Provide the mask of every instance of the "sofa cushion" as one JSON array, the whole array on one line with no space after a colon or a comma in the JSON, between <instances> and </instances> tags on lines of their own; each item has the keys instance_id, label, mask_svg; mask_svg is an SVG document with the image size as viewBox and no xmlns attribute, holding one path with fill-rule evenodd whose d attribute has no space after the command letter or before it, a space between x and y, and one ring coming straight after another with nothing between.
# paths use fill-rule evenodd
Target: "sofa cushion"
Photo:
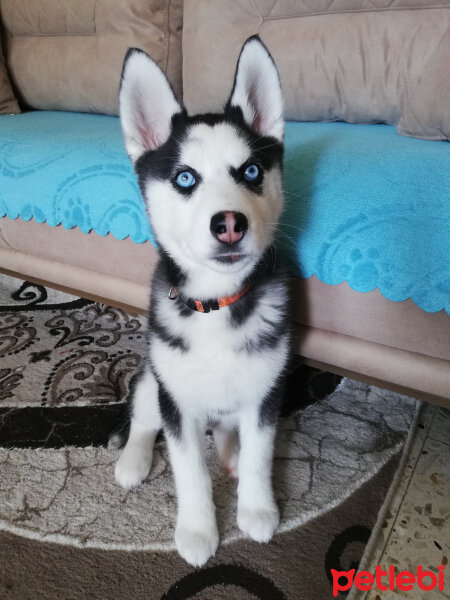
<instances>
[{"instance_id":1,"label":"sofa cushion","mask_svg":"<svg viewBox=\"0 0 450 600\"><path fill-rule=\"evenodd\" d=\"M386 298L399 301L409 298L426 311L450 310L450 205L447 200L450 187L450 145L397 136L394 128L386 125L351 125L343 123L287 123L285 169L286 210L282 214L278 246L297 275L309 277L315 274L325 283L336 284L345 281L356 291L368 291L378 288ZM129 236L134 242L153 240L132 167L124 151L119 119L100 115L38 111L12 117L4 116L0 133L0 216L35 220L53 225L61 224L66 228L77 226L85 233L92 229L100 235L110 234L120 239Z\"/></svg>"},{"instance_id":2,"label":"sofa cushion","mask_svg":"<svg viewBox=\"0 0 450 600\"><path fill-rule=\"evenodd\" d=\"M17 91L25 103L34 108L118 114L117 98L123 60L128 47L138 47L150 53L158 64L167 74L176 92L181 94L181 48L182 0L78 0L70 2L61 2L57 0L1 0L2 14L7 36L7 60Z\"/></svg>"},{"instance_id":3,"label":"sofa cushion","mask_svg":"<svg viewBox=\"0 0 450 600\"><path fill-rule=\"evenodd\" d=\"M3 217L0 221L0 268L12 268L14 264L8 262L9 254L3 250L12 250L22 257L23 274L38 276L33 270L40 259L49 263L48 280L63 286L60 276L61 268L65 267L66 285L88 294L114 297L116 302L125 302L145 312L148 308L151 279L157 258L157 252L150 242L135 244L130 239L118 240L111 235L101 236L92 231L87 236L76 227L67 230L62 226L49 227L46 223ZM294 283L294 321L302 325L366 340L375 343L450 361L450 317L442 311L430 314L421 310L410 300L399 303L389 301L380 294L379 290L365 293L357 293L345 283L330 286L323 283L315 276L306 279L297 279ZM117 289L102 290L102 276L117 278L122 282ZM86 270L97 273L97 277L89 288ZM130 285L138 285L139 295L133 297ZM51 265L59 275L52 279ZM74 274L84 273L78 280ZM33 258L27 266L26 257ZM70 274L71 266L77 270ZM42 271L40 277L46 277Z\"/></svg>"},{"instance_id":4,"label":"sofa cushion","mask_svg":"<svg viewBox=\"0 0 450 600\"><path fill-rule=\"evenodd\" d=\"M430 58L421 76L417 87L406 102L397 130L400 134L435 140L450 140L450 26L437 48Z\"/></svg>"},{"instance_id":5,"label":"sofa cushion","mask_svg":"<svg viewBox=\"0 0 450 600\"><path fill-rule=\"evenodd\" d=\"M7 114L16 114L20 112L20 110L16 99L13 93L7 71L3 55L2 49L1 28L0 30L0 115Z\"/></svg>"},{"instance_id":6,"label":"sofa cushion","mask_svg":"<svg viewBox=\"0 0 450 600\"><path fill-rule=\"evenodd\" d=\"M342 120L353 123L383 122L397 125L404 104L414 89L431 56L450 25L450 3L430 0L328 0L323 2L280 0L234 0L232 9L224 11L222 0L185 0L183 35L184 100L191 112L214 111L222 107L229 93L236 61L242 44L248 36L258 33L269 48L279 69L285 101L285 115L287 119L306 121L325 121ZM439 111L449 105L444 100L438 106ZM208 60L198 59L207 56Z\"/></svg>"}]
</instances>

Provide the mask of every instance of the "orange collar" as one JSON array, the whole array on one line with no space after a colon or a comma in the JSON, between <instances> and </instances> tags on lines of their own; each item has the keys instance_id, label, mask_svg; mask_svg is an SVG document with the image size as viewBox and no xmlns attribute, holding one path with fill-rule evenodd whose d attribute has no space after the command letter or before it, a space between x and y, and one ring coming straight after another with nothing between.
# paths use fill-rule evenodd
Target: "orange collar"
<instances>
[{"instance_id":1,"label":"orange collar","mask_svg":"<svg viewBox=\"0 0 450 600\"><path fill-rule=\"evenodd\" d=\"M222 297L213 300L205 301L196 300L189 298L187 298L178 292L176 288L172 286L170 289L168 297L172 300L179 298L190 308L195 311L206 313L210 312L210 310L219 310L219 309L230 305L238 300L252 287L249 285L239 292L232 296Z\"/></svg>"}]
</instances>

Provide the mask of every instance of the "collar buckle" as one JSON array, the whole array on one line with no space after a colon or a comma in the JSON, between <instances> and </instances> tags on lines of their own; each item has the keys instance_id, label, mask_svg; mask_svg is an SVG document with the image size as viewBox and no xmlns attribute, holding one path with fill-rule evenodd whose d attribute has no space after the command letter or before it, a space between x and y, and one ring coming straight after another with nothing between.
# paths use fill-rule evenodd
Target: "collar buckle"
<instances>
[{"instance_id":1,"label":"collar buckle","mask_svg":"<svg viewBox=\"0 0 450 600\"><path fill-rule=\"evenodd\" d=\"M171 300L174 300L179 297L177 296L179 295L177 289L173 286L171 286L168 294L168 298Z\"/></svg>"}]
</instances>

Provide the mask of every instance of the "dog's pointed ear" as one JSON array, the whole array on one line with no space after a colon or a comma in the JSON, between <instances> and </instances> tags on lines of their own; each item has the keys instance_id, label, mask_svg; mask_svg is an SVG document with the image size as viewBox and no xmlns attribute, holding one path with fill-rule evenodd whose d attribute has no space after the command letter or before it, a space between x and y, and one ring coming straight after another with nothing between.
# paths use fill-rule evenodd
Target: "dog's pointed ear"
<instances>
[{"instance_id":1,"label":"dog's pointed ear","mask_svg":"<svg viewBox=\"0 0 450 600\"><path fill-rule=\"evenodd\" d=\"M258 36L252 36L245 43L241 51L236 70L233 89L227 107L240 107L245 121L256 134L267 136L272 136L281 141L283 140L284 130L283 105L281 87L278 72L271 55Z\"/></svg>"},{"instance_id":2,"label":"dog's pointed ear","mask_svg":"<svg viewBox=\"0 0 450 600\"><path fill-rule=\"evenodd\" d=\"M154 61L143 51L136 49L129 49L124 61L119 98L119 109L121 122L125 140L125 147L130 158L134 163L144 152L156 149L167 141L171 133L172 117L183 110L174 93L165 75Z\"/></svg>"}]
</instances>

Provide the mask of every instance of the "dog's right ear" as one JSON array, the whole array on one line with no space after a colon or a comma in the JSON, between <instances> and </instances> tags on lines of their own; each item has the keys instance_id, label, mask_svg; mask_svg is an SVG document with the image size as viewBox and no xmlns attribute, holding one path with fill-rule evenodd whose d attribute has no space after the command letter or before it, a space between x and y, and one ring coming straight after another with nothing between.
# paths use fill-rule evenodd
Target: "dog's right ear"
<instances>
[{"instance_id":1,"label":"dog's right ear","mask_svg":"<svg viewBox=\"0 0 450 600\"><path fill-rule=\"evenodd\" d=\"M284 130L283 103L281 87L278 72L273 59L268 50L258 36L252 36L244 44L238 61L232 93L227 105L228 108L237 107L241 109L244 120L255 133L261 136L271 136L283 142Z\"/></svg>"},{"instance_id":2,"label":"dog's right ear","mask_svg":"<svg viewBox=\"0 0 450 600\"><path fill-rule=\"evenodd\" d=\"M126 150L133 163L145 152L156 149L167 141L171 132L171 124L173 115L183 111L165 75L155 62L143 51L136 49L129 49L124 61L119 98L119 109Z\"/></svg>"}]
</instances>

